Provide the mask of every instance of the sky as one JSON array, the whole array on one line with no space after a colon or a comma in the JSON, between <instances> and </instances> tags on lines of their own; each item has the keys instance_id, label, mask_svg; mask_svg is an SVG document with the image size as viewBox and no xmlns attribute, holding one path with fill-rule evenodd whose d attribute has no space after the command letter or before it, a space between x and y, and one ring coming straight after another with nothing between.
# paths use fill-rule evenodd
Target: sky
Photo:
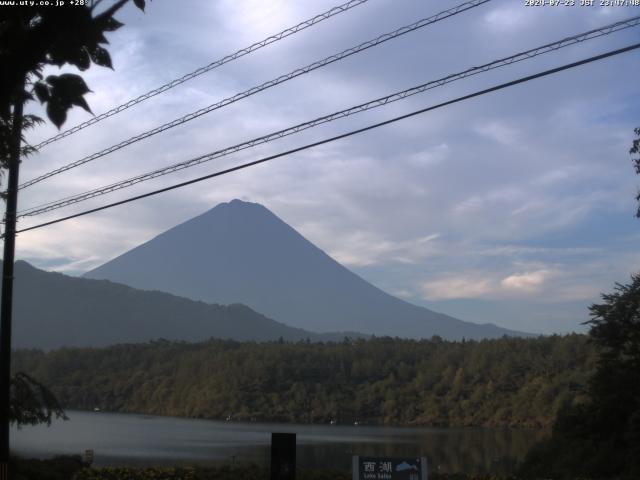
<instances>
[{"instance_id":1,"label":"sky","mask_svg":"<svg viewBox=\"0 0 640 480\"><path fill-rule=\"evenodd\" d=\"M639 182L628 152L640 121L639 50L409 118L397 123L218 178L137 202L18 235L17 256L41 268L77 275L103 263L175 225L233 198L261 203L342 264L380 288L403 299L464 320L547 334L585 331L589 305L640 268L640 221L634 217ZM493 1L297 78L21 191L19 209L88 190L218 149L640 13L639 7L527 6L520 0ZM126 26L108 36L115 71L95 66L82 74L93 92L86 98L96 114L337 5L339 1L249 0L153 0L144 14L130 5L117 16ZM325 57L463 2L450 1L370 0L360 6L217 69L47 147L22 162L21 181L26 180ZM329 137L527 75L638 42L640 29L636 27L450 84L410 98L83 203L19 222L22 228L172 184ZM34 144L58 132L50 123L28 134ZM90 118L90 114L76 108L63 129ZM34 102L28 110L41 112Z\"/></svg>"}]
</instances>

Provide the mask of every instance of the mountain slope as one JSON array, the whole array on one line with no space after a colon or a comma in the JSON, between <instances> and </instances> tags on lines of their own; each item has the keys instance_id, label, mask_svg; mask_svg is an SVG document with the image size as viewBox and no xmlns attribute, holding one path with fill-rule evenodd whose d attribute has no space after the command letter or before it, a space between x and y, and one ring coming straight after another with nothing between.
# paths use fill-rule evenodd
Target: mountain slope
<instances>
[{"instance_id":1,"label":"mountain slope","mask_svg":"<svg viewBox=\"0 0 640 480\"><path fill-rule=\"evenodd\" d=\"M345 334L318 335L274 321L240 304L225 306L207 304L157 291L142 291L108 281L70 277L62 274L42 271L20 260L15 267L13 342L14 348L38 348L49 349L64 346L104 346L120 343L146 342L153 339L163 338L171 340L200 341L213 337L261 341L282 339L341 340Z\"/></svg>"},{"instance_id":2,"label":"mountain slope","mask_svg":"<svg viewBox=\"0 0 640 480\"><path fill-rule=\"evenodd\" d=\"M506 334L519 334L490 324L480 325L466 322L413 305L390 295L370 284L338 263L261 205L234 200L219 205L207 212L165 232L86 274L88 278L107 279L137 288L163 291L211 303L242 303L286 324L319 332L350 330L379 335L420 338L438 335L448 339L497 337Z\"/></svg>"}]
</instances>

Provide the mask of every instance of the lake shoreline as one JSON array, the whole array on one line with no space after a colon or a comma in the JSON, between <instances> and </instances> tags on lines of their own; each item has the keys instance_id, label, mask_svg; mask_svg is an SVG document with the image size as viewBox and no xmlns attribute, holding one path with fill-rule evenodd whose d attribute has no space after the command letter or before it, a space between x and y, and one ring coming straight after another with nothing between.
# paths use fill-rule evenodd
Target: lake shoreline
<instances>
[{"instance_id":1,"label":"lake shoreline","mask_svg":"<svg viewBox=\"0 0 640 480\"><path fill-rule=\"evenodd\" d=\"M365 421L336 423L326 422L290 422L285 420L265 419L248 420L243 418L239 419L232 419L198 416L183 416L166 414L124 410L116 411L99 409L95 410L80 408L64 408L65 412L70 411L88 413L110 414L121 415L133 415L142 417L159 418L165 418L186 420L205 421L247 425L256 424L267 425L271 424L280 425L323 426L393 428L420 429L476 429L480 428L533 431L549 433L551 426L524 426L517 424L512 425L496 424L433 424L411 423L400 424L384 423L378 423Z\"/></svg>"},{"instance_id":2,"label":"lake shoreline","mask_svg":"<svg viewBox=\"0 0 640 480\"><path fill-rule=\"evenodd\" d=\"M12 430L12 451L24 457L47 458L57 455L81 454L87 449L94 450L96 466L172 467L178 465L216 466L234 463L269 465L271 432L297 433L298 463L301 468L315 469L330 466L340 469L349 469L352 455L375 456L427 456L438 471L481 473L496 472L511 473L533 445L542 438L539 430L471 428L424 428L412 427L323 425L231 422L148 415L68 410L69 421L55 421L48 429L45 425Z\"/></svg>"}]
</instances>

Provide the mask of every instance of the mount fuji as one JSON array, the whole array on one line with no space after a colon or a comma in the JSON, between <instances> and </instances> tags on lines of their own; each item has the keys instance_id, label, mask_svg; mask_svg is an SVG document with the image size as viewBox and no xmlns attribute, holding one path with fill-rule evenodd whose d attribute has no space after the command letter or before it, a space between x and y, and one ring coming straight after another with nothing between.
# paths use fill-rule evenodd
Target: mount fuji
<instances>
[{"instance_id":1,"label":"mount fuji","mask_svg":"<svg viewBox=\"0 0 640 480\"><path fill-rule=\"evenodd\" d=\"M477 324L460 320L407 302L384 292L340 264L305 238L263 205L234 200L219 205L204 213L168 230L145 243L86 273L87 278L109 280L143 290L157 290L208 303L229 304L242 303L267 316L290 326L316 332L354 331L369 334L409 338L429 338L435 335L448 339L475 339L500 337L504 335L527 335L490 324Z\"/></svg>"}]
</instances>

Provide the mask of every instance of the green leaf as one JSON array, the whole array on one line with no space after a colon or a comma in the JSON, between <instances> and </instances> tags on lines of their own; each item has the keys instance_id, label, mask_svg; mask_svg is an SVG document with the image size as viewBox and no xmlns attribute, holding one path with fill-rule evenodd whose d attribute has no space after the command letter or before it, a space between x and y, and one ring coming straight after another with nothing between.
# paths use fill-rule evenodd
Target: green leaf
<instances>
[{"instance_id":1,"label":"green leaf","mask_svg":"<svg viewBox=\"0 0 640 480\"><path fill-rule=\"evenodd\" d=\"M105 19L105 24L104 31L109 32L115 31L116 30L123 26L123 23L119 22L119 21L112 17Z\"/></svg>"},{"instance_id":2,"label":"green leaf","mask_svg":"<svg viewBox=\"0 0 640 480\"><path fill-rule=\"evenodd\" d=\"M78 106L82 108L86 111L93 114L88 104L83 96L79 96L72 100L72 104Z\"/></svg>"},{"instance_id":3,"label":"green leaf","mask_svg":"<svg viewBox=\"0 0 640 480\"><path fill-rule=\"evenodd\" d=\"M88 69L91 64L90 57L85 47L83 47L78 51L74 60L70 61L70 63L76 65L80 71L84 71Z\"/></svg>"},{"instance_id":4,"label":"green leaf","mask_svg":"<svg viewBox=\"0 0 640 480\"><path fill-rule=\"evenodd\" d=\"M41 104L49 100L50 98L50 94L49 87L43 82L39 81L34 84L34 91L37 97Z\"/></svg>"},{"instance_id":5,"label":"green leaf","mask_svg":"<svg viewBox=\"0 0 640 480\"><path fill-rule=\"evenodd\" d=\"M109 42L107 38L105 36L103 32L97 32L96 35L96 43L101 44L99 43L105 44L109 44Z\"/></svg>"},{"instance_id":6,"label":"green leaf","mask_svg":"<svg viewBox=\"0 0 640 480\"><path fill-rule=\"evenodd\" d=\"M107 50L101 47L96 47L92 53L91 56L92 61L96 64L102 66L113 69L112 63L110 55Z\"/></svg>"},{"instance_id":7,"label":"green leaf","mask_svg":"<svg viewBox=\"0 0 640 480\"><path fill-rule=\"evenodd\" d=\"M66 120L67 114L67 108L58 101L53 99L48 102L47 107L47 115L54 124L59 129Z\"/></svg>"},{"instance_id":8,"label":"green leaf","mask_svg":"<svg viewBox=\"0 0 640 480\"><path fill-rule=\"evenodd\" d=\"M58 83L59 76L54 75L50 75L46 77L45 82L53 87Z\"/></svg>"},{"instance_id":9,"label":"green leaf","mask_svg":"<svg viewBox=\"0 0 640 480\"><path fill-rule=\"evenodd\" d=\"M47 101L51 98L51 93L49 92L49 88L46 83L42 82L36 82L33 87L33 90L40 101L41 104Z\"/></svg>"},{"instance_id":10,"label":"green leaf","mask_svg":"<svg viewBox=\"0 0 640 480\"><path fill-rule=\"evenodd\" d=\"M63 74L59 76L48 76L46 80L50 87L50 94L47 107L47 114L53 123L59 128L66 119L67 111L74 105L78 106L91 113L91 110L83 96L90 91L83 79L79 75L71 74Z\"/></svg>"},{"instance_id":11,"label":"green leaf","mask_svg":"<svg viewBox=\"0 0 640 480\"><path fill-rule=\"evenodd\" d=\"M25 131L36 127L45 123L43 119L38 116L31 114L27 114L23 116L22 130Z\"/></svg>"},{"instance_id":12,"label":"green leaf","mask_svg":"<svg viewBox=\"0 0 640 480\"><path fill-rule=\"evenodd\" d=\"M54 85L50 80L51 76L47 78L48 83L52 84L61 94L63 89L67 96L79 95L83 95L91 91L88 87L83 79L79 75L73 74L63 74L57 77Z\"/></svg>"}]
</instances>

